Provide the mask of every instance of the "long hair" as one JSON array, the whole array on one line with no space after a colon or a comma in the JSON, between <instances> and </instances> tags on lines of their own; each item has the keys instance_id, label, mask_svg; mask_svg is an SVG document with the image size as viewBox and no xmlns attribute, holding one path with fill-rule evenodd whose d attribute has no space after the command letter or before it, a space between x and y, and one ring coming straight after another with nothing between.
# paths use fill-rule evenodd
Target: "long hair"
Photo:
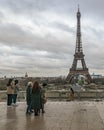
<instances>
[{"instance_id":1,"label":"long hair","mask_svg":"<svg viewBox=\"0 0 104 130\"><path fill-rule=\"evenodd\" d=\"M18 80L16 78L15 83L15 85L18 84Z\"/></svg>"},{"instance_id":2,"label":"long hair","mask_svg":"<svg viewBox=\"0 0 104 130\"><path fill-rule=\"evenodd\" d=\"M41 89L40 88L38 81L35 81L33 85L32 92L33 93L37 90Z\"/></svg>"},{"instance_id":3,"label":"long hair","mask_svg":"<svg viewBox=\"0 0 104 130\"><path fill-rule=\"evenodd\" d=\"M14 80L11 78L10 78L7 84L7 86L10 86L12 81Z\"/></svg>"},{"instance_id":4,"label":"long hair","mask_svg":"<svg viewBox=\"0 0 104 130\"><path fill-rule=\"evenodd\" d=\"M74 94L74 91L71 87L72 94Z\"/></svg>"}]
</instances>

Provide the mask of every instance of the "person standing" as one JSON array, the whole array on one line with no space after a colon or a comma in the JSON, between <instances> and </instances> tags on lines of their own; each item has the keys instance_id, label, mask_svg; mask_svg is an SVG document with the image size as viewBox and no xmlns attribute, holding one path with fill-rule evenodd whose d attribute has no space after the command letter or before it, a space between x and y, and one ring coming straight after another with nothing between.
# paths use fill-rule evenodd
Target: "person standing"
<instances>
[{"instance_id":1,"label":"person standing","mask_svg":"<svg viewBox=\"0 0 104 130\"><path fill-rule=\"evenodd\" d=\"M7 84L7 106L11 106L12 104L13 95L14 91L14 80L13 79L9 79L8 83Z\"/></svg>"},{"instance_id":2,"label":"person standing","mask_svg":"<svg viewBox=\"0 0 104 130\"><path fill-rule=\"evenodd\" d=\"M70 90L70 101L74 101L74 91L71 87Z\"/></svg>"},{"instance_id":3,"label":"person standing","mask_svg":"<svg viewBox=\"0 0 104 130\"><path fill-rule=\"evenodd\" d=\"M14 105L16 105L17 96L18 90L19 92L18 84L18 80L13 81L15 82L14 88L13 101Z\"/></svg>"},{"instance_id":4,"label":"person standing","mask_svg":"<svg viewBox=\"0 0 104 130\"><path fill-rule=\"evenodd\" d=\"M33 109L34 109L34 115L37 116L39 115L39 113L41 105L40 100L41 100L40 97L41 99L41 94L40 87L38 81L35 81L33 85L32 92L32 100L31 104Z\"/></svg>"},{"instance_id":5,"label":"person standing","mask_svg":"<svg viewBox=\"0 0 104 130\"><path fill-rule=\"evenodd\" d=\"M45 104L47 100L45 94L45 88L46 84L45 86L41 85L43 86L39 89L41 90L40 93L41 91L40 104L40 108L42 111L42 113L45 113L44 107L44 103Z\"/></svg>"},{"instance_id":6,"label":"person standing","mask_svg":"<svg viewBox=\"0 0 104 130\"><path fill-rule=\"evenodd\" d=\"M26 91L26 99L27 105L26 114L31 114L31 98L32 86L32 82L28 82L27 88Z\"/></svg>"}]
</instances>

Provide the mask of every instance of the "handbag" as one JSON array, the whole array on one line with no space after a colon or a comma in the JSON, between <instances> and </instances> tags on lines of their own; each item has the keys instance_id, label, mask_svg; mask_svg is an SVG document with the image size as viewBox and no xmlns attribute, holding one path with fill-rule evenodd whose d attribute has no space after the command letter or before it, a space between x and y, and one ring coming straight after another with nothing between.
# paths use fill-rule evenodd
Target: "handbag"
<instances>
[{"instance_id":1,"label":"handbag","mask_svg":"<svg viewBox=\"0 0 104 130\"><path fill-rule=\"evenodd\" d=\"M45 96L43 98L43 103L46 104L47 100Z\"/></svg>"}]
</instances>

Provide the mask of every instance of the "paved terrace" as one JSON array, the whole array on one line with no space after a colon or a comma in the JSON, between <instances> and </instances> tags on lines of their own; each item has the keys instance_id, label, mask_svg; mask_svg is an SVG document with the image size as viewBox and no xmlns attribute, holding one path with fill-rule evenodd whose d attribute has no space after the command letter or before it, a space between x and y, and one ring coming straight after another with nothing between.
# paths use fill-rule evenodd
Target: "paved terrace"
<instances>
[{"instance_id":1,"label":"paved terrace","mask_svg":"<svg viewBox=\"0 0 104 130\"><path fill-rule=\"evenodd\" d=\"M11 108L6 106L6 102L1 102L0 105L0 130L104 130L104 102L98 102L80 101L76 101L72 102L47 102L46 106L45 104L45 109L46 113L44 115L40 114L41 115L37 117L33 114L26 116L25 112L26 106L27 105L23 102L18 103L18 106L16 107L12 106Z\"/></svg>"}]
</instances>

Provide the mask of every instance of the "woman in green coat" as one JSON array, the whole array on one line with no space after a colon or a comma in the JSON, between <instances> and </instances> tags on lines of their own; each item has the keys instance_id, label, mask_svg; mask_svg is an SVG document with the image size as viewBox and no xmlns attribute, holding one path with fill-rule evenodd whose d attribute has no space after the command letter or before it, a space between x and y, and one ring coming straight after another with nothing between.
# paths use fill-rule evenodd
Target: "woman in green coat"
<instances>
[{"instance_id":1,"label":"woman in green coat","mask_svg":"<svg viewBox=\"0 0 104 130\"><path fill-rule=\"evenodd\" d=\"M36 80L33 85L32 92L32 96L31 103L32 107L34 110L34 114L36 117L39 113L41 105L40 101L41 95L40 87L38 82Z\"/></svg>"}]
</instances>

